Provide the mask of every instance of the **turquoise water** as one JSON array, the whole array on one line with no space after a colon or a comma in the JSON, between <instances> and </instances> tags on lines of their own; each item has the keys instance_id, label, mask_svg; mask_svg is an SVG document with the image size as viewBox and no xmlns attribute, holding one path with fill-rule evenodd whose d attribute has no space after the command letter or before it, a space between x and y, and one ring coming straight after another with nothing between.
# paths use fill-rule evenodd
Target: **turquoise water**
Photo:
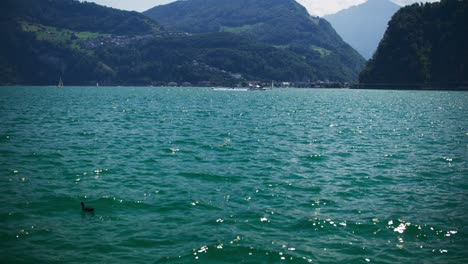
<instances>
[{"instance_id":1,"label":"turquoise water","mask_svg":"<svg viewBox=\"0 0 468 264\"><path fill-rule=\"evenodd\" d=\"M0 250L2 263L467 263L468 133L468 92L409 91L323 90L286 89L263 92L225 92L206 89L159 88L79 87L5 87L0 89ZM80 200L95 208L95 214L81 213Z\"/></svg>"}]
</instances>

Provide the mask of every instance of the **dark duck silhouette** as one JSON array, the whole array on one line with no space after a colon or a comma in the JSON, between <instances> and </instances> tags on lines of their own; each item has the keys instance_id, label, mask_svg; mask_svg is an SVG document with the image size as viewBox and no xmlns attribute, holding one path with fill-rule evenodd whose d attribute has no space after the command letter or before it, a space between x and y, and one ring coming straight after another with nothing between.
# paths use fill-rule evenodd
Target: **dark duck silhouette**
<instances>
[{"instance_id":1,"label":"dark duck silhouette","mask_svg":"<svg viewBox=\"0 0 468 264\"><path fill-rule=\"evenodd\" d=\"M81 202L81 207L83 212L94 212L94 208L87 206L85 206L84 202Z\"/></svg>"}]
</instances>

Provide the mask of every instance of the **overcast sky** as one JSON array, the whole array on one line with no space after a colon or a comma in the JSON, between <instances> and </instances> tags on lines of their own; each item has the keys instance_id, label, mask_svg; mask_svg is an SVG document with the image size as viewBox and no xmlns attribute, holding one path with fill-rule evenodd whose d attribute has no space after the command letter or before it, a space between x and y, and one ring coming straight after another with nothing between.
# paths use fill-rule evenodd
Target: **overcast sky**
<instances>
[{"instance_id":1,"label":"overcast sky","mask_svg":"<svg viewBox=\"0 0 468 264\"><path fill-rule=\"evenodd\" d=\"M309 11L313 15L324 16L322 15L332 14L351 6L360 4L368 0L295 0L305 6ZM176 1L174 0L85 0L91 2L95 2L99 4L108 6L120 9L129 10L133 10L141 12L146 10L157 5L165 4ZM413 3L418 2L435 2L440 0L391 0L400 5L404 5Z\"/></svg>"}]
</instances>

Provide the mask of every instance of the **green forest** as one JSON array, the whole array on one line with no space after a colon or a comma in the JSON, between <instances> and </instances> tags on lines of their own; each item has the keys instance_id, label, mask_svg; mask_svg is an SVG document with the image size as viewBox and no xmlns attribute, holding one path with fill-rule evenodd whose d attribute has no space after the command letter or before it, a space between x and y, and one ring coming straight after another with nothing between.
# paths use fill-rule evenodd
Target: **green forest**
<instances>
[{"instance_id":1,"label":"green forest","mask_svg":"<svg viewBox=\"0 0 468 264\"><path fill-rule=\"evenodd\" d=\"M143 13L162 24L166 28L187 33L229 32L294 53L306 59L306 63L314 69L314 74L319 79L323 80L356 81L366 61L339 36L327 21L318 17L311 16L305 8L294 0L198 0L179 1L166 5L155 7Z\"/></svg>"},{"instance_id":2,"label":"green forest","mask_svg":"<svg viewBox=\"0 0 468 264\"><path fill-rule=\"evenodd\" d=\"M460 89L468 87L468 1L461 1L443 0L437 3L415 4L403 8L394 15L374 57L369 61L360 76L359 80L362 87L438 88Z\"/></svg>"},{"instance_id":3,"label":"green forest","mask_svg":"<svg viewBox=\"0 0 468 264\"><path fill-rule=\"evenodd\" d=\"M351 81L357 78L359 61L353 70L340 63L322 63L341 56L329 53L325 48L313 46L290 45L286 48L260 42L248 36L227 32L216 32L192 34L166 29L157 22L140 13L123 11L105 7L92 3L80 2L73 0L8 0L0 2L0 6L8 16L0 18L3 40L0 44L0 85L55 85L61 77L67 85L94 85L98 83L105 85L150 85L171 82L188 82L192 84L209 83L213 85L231 85L248 80L269 81L273 80L294 82L299 81L307 82L317 80Z\"/></svg>"},{"instance_id":4,"label":"green forest","mask_svg":"<svg viewBox=\"0 0 468 264\"><path fill-rule=\"evenodd\" d=\"M90 3L73 0L2 0L0 4L4 14L0 19L1 40L0 45L0 85L55 85L61 77L67 85L157 85L172 82L200 85L224 85L229 86L248 81L260 81L311 82L321 80L344 82L355 82L359 79L359 87L370 88L413 88L462 89L468 87L468 18L468 2L445 0L436 3L414 4L403 8L394 15L376 53L361 72L365 62L361 56L340 38L326 20L310 16L304 8L292 0L257 0L253 1L203 0L180 1L148 10L144 14L113 9Z\"/></svg>"}]
</instances>

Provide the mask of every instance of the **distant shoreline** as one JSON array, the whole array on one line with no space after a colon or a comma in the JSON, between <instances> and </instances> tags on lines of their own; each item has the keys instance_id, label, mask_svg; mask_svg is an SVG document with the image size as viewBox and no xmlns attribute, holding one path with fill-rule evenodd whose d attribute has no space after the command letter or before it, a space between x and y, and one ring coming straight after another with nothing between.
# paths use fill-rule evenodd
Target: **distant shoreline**
<instances>
[{"instance_id":1,"label":"distant shoreline","mask_svg":"<svg viewBox=\"0 0 468 264\"><path fill-rule=\"evenodd\" d=\"M379 90L412 91L468 91L468 86L456 87L435 86L431 87L424 86L422 87L414 85L410 86L384 85L354 85L350 87L275 87L274 89L282 90L293 89L300 89L307 90L305 89L332 90L336 89L345 90L347 89L352 90ZM188 88L195 89L208 88L212 88L212 86L153 86L131 85L105 85L98 87L90 85L70 85L63 88L78 88L82 87L91 88L96 88L96 89L108 87L123 88ZM58 88L54 85L0 85L0 88L15 87L34 87L41 88L39 87Z\"/></svg>"},{"instance_id":2,"label":"distant shoreline","mask_svg":"<svg viewBox=\"0 0 468 264\"><path fill-rule=\"evenodd\" d=\"M448 91L446 90L455 91L468 91L468 84L463 84L465 83L459 84L373 84L357 83L359 84L354 84L349 88L354 89L360 89L383 90L432 90L436 91L439 90Z\"/></svg>"}]
</instances>

